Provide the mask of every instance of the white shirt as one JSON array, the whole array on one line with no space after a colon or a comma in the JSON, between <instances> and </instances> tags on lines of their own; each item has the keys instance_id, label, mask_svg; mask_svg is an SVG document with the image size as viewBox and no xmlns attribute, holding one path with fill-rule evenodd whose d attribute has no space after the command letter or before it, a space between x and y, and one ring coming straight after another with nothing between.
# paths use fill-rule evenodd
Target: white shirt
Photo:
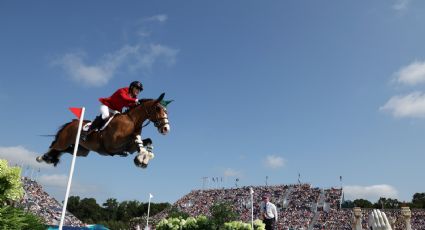
<instances>
[{"instance_id":1,"label":"white shirt","mask_svg":"<svg viewBox=\"0 0 425 230\"><path fill-rule=\"evenodd\" d=\"M262 202L260 207L261 209L261 213L262 215L265 214L265 218L270 219L275 218L275 219L277 223L278 217L277 210L275 205L273 203L269 202L266 203Z\"/></svg>"}]
</instances>

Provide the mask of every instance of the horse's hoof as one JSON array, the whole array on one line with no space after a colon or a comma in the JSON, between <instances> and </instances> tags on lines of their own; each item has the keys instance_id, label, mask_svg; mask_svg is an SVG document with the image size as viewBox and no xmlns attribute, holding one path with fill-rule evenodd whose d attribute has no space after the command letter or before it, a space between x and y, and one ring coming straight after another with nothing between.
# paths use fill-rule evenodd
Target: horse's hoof
<instances>
[{"instance_id":1,"label":"horse's hoof","mask_svg":"<svg viewBox=\"0 0 425 230\"><path fill-rule=\"evenodd\" d=\"M37 158L36 156L36 161L40 163L44 161L42 156L38 156Z\"/></svg>"},{"instance_id":2,"label":"horse's hoof","mask_svg":"<svg viewBox=\"0 0 425 230\"><path fill-rule=\"evenodd\" d=\"M146 168L147 166L148 165L144 163L139 160L138 157L135 157L134 160L134 164L138 167L142 168Z\"/></svg>"}]
</instances>

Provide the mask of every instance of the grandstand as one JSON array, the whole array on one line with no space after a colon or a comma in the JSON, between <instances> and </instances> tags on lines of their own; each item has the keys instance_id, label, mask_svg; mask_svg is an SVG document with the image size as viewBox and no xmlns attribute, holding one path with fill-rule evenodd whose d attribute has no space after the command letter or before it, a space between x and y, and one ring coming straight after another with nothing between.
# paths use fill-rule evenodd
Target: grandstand
<instances>
[{"instance_id":1,"label":"grandstand","mask_svg":"<svg viewBox=\"0 0 425 230\"><path fill-rule=\"evenodd\" d=\"M259 218L259 206L261 202L261 196L265 193L271 194L271 201L276 204L279 212L279 216L277 225L279 229L302 229L306 230L337 229L339 230L352 229L353 220L353 209L341 209L342 196L343 192L341 188L333 188L325 189L313 187L309 184L295 184L291 185L257 186L252 186L254 193L254 219ZM212 205L218 202L229 202L240 215L240 219L245 222L250 222L251 218L251 208L250 187L242 187L231 189L218 189L194 190L182 197L173 204L173 207L178 209L192 216L205 215L210 217L210 209ZM58 225L60 220L62 205L57 201L46 193L38 183L25 177L22 177L25 193L24 197L20 203L23 208L44 219L46 225ZM413 230L425 230L425 210L421 209L413 209L411 212L411 225ZM387 210L382 210L387 214L395 229L405 229L405 224L403 215L400 209ZM68 211L65 218L65 226L83 227L85 225ZM371 210L362 209L362 229L368 229L368 216ZM159 213L151 218L152 223L156 223L160 220L167 217L169 209ZM145 223L140 223L142 227ZM134 226L139 223L133 223Z\"/></svg>"},{"instance_id":2,"label":"grandstand","mask_svg":"<svg viewBox=\"0 0 425 230\"><path fill-rule=\"evenodd\" d=\"M341 188L335 188L323 189L312 186L308 184L294 184L292 185L258 186L253 186L254 194L254 219L259 218L261 198L262 194L266 193L271 194L271 201L276 204L279 212L279 216L277 225L279 229L301 229L308 230L335 229L339 230L352 229L353 220L353 209L341 209L342 196L343 192ZM221 202L228 202L233 205L235 211L240 214L240 219L245 222L251 222L251 208L250 187L241 187L243 188L223 189L194 190L184 196L174 203L173 207L187 213L191 216L205 215L210 217L210 209L214 203ZM413 209L411 220L412 229L419 230L425 230L425 211L421 209L417 210ZM405 229L405 222L400 210L383 210L389 217L395 229ZM362 225L363 229L368 229L368 214L372 211L364 208L362 218ZM167 209L152 218L154 222L167 217Z\"/></svg>"},{"instance_id":3,"label":"grandstand","mask_svg":"<svg viewBox=\"0 0 425 230\"><path fill-rule=\"evenodd\" d=\"M20 206L32 213L42 218L47 225L58 225L60 221L62 209L62 204L61 204L43 190L42 186L37 183L37 182L26 177L21 178L23 184L24 192L24 196L20 202ZM65 216L64 225L68 226L79 227L85 225L71 213L67 212Z\"/></svg>"}]
</instances>

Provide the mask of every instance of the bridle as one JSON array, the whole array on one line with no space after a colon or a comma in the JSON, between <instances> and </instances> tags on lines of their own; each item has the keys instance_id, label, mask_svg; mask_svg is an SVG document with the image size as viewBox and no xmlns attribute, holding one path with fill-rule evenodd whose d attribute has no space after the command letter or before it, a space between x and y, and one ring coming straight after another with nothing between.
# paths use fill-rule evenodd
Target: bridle
<instances>
[{"instance_id":1,"label":"bridle","mask_svg":"<svg viewBox=\"0 0 425 230\"><path fill-rule=\"evenodd\" d=\"M139 104L143 107L148 116L148 122L145 124L143 125L142 123L142 128L145 127L151 123L149 122L153 122L155 127L159 129L159 128L164 126L168 124L169 124L168 119L166 117L162 117L155 120L150 119L151 115L148 110L144 105L143 103ZM162 105L158 105L156 106L161 106L164 111L166 111L166 110Z\"/></svg>"}]
</instances>

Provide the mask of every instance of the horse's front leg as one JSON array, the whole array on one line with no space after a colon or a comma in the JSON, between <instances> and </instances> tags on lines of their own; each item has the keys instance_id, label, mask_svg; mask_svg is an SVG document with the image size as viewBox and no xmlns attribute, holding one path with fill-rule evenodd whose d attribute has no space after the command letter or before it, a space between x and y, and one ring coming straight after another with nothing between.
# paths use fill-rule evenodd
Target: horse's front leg
<instances>
[{"instance_id":1,"label":"horse's front leg","mask_svg":"<svg viewBox=\"0 0 425 230\"><path fill-rule=\"evenodd\" d=\"M149 138L142 140L140 135L137 135L135 139L135 142L137 146L138 150L138 156L135 157L134 161L135 165L139 167L146 168L148 164L149 160L153 159L154 157L153 151L152 140Z\"/></svg>"}]
</instances>

